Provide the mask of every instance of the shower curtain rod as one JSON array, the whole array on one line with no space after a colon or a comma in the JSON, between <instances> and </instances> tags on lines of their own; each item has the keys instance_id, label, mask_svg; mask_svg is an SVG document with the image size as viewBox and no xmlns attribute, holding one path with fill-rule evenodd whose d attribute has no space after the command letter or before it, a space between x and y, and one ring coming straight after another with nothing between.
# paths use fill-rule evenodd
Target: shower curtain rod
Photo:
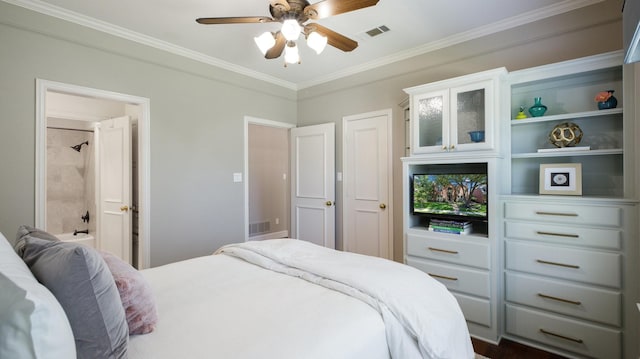
<instances>
[{"instance_id":1,"label":"shower curtain rod","mask_svg":"<svg viewBox=\"0 0 640 359\"><path fill-rule=\"evenodd\" d=\"M63 130L76 131L85 132L89 132L93 133L95 131L93 130L74 129L65 128L55 127L47 127L47 129L54 129Z\"/></svg>"}]
</instances>

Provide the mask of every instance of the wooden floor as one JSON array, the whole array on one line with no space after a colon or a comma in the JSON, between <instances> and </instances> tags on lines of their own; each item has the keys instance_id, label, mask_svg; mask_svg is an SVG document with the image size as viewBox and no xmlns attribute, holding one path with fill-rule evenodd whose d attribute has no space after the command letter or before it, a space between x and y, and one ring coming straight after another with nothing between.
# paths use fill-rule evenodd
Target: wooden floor
<instances>
[{"instance_id":1,"label":"wooden floor","mask_svg":"<svg viewBox=\"0 0 640 359\"><path fill-rule=\"evenodd\" d=\"M501 340L498 346L472 338L473 347L476 353L492 359L566 359L565 357L544 351L505 339Z\"/></svg>"}]
</instances>

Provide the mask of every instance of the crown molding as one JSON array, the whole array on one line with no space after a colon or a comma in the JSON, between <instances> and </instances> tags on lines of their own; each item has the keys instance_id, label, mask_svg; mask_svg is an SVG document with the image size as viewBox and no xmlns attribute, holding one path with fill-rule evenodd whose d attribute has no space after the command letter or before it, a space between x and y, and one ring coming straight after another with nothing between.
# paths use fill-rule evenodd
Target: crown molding
<instances>
[{"instance_id":1,"label":"crown molding","mask_svg":"<svg viewBox=\"0 0 640 359\"><path fill-rule=\"evenodd\" d=\"M470 30L384 57L323 76L311 81L303 82L297 84L240 66L142 34L38 0L0 0L8 3L25 8L125 39L155 48L177 55L243 75L274 84L295 91L311 87L374 69L383 66L492 34L526 24L602 2L606 0L565 0L555 4L528 12L497 22Z\"/></svg>"},{"instance_id":2,"label":"crown molding","mask_svg":"<svg viewBox=\"0 0 640 359\"><path fill-rule=\"evenodd\" d=\"M537 21L605 1L606 0L564 0L564 1L539 9L525 13L484 26L476 28L400 52L369 62L327 75L312 81L301 83L297 86L299 90L318 85L387 65L465 42Z\"/></svg>"},{"instance_id":3,"label":"crown molding","mask_svg":"<svg viewBox=\"0 0 640 359\"><path fill-rule=\"evenodd\" d=\"M18 6L37 12L106 33L121 38L145 45L193 60L257 79L293 90L297 90L297 86L293 83L259 72L255 71L191 50L121 27L53 5L37 0L1 0L7 3Z\"/></svg>"}]
</instances>

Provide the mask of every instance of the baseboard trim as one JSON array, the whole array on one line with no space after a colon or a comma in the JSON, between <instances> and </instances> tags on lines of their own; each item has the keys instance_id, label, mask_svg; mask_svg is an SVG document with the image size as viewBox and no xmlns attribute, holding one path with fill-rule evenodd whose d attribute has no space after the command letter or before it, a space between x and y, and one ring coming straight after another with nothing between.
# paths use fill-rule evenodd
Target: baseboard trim
<instances>
[{"instance_id":1,"label":"baseboard trim","mask_svg":"<svg viewBox=\"0 0 640 359\"><path fill-rule=\"evenodd\" d=\"M289 234L287 230L276 232L275 232L258 235L249 237L249 240L252 241L265 240L269 239L288 238Z\"/></svg>"}]
</instances>

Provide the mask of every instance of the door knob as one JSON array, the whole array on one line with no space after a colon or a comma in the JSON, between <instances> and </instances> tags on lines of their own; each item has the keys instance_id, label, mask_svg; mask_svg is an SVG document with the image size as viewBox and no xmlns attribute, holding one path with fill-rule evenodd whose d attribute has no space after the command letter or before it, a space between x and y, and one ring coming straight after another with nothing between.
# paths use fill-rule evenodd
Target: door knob
<instances>
[{"instance_id":1,"label":"door knob","mask_svg":"<svg viewBox=\"0 0 640 359\"><path fill-rule=\"evenodd\" d=\"M129 207L125 205L126 206L122 206L121 205L120 210L124 212L128 212L129 208Z\"/></svg>"},{"instance_id":2,"label":"door knob","mask_svg":"<svg viewBox=\"0 0 640 359\"><path fill-rule=\"evenodd\" d=\"M333 202L332 201L328 201L324 204L326 204L326 206L332 206Z\"/></svg>"},{"instance_id":3,"label":"door knob","mask_svg":"<svg viewBox=\"0 0 640 359\"><path fill-rule=\"evenodd\" d=\"M386 208L386 204L382 203L378 206L382 209L385 209Z\"/></svg>"}]
</instances>

